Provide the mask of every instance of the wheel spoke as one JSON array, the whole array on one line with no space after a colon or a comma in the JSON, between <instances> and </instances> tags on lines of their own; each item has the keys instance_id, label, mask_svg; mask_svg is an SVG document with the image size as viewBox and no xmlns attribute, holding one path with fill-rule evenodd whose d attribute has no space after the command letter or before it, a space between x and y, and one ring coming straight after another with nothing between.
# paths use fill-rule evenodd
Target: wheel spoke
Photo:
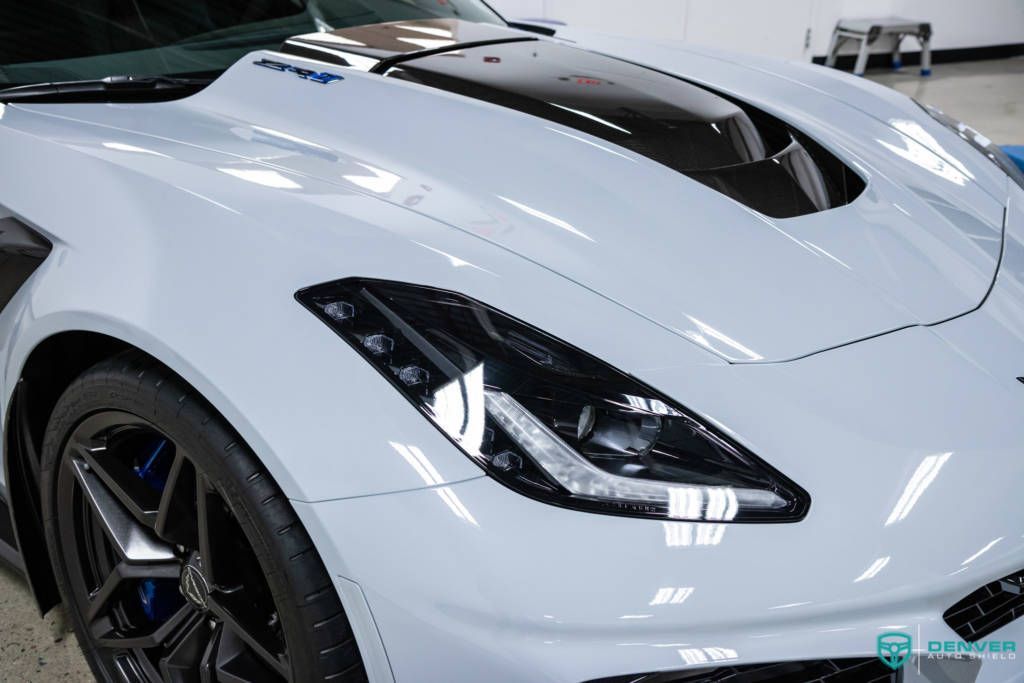
<instances>
[{"instance_id":1,"label":"wheel spoke","mask_svg":"<svg viewBox=\"0 0 1024 683\"><path fill-rule=\"evenodd\" d=\"M284 658L275 652L274 642L275 638L267 626L255 623L245 623L253 620L243 618L225 604L225 600L223 594L215 594L210 596L209 611L224 623L226 635L222 636L221 648L233 636L240 639L267 665L274 671L283 677L288 678L290 673L290 668Z\"/></svg>"},{"instance_id":2,"label":"wheel spoke","mask_svg":"<svg viewBox=\"0 0 1024 683\"><path fill-rule=\"evenodd\" d=\"M197 498L196 489L197 478L194 469L185 453L176 449L175 455L160 500L154 527L157 535L171 543L195 549L198 545L197 530L195 523Z\"/></svg>"},{"instance_id":3,"label":"wheel spoke","mask_svg":"<svg viewBox=\"0 0 1024 683\"><path fill-rule=\"evenodd\" d=\"M211 639L212 627L206 616L198 613L193 615L183 626L181 635L176 639L166 655L160 659L159 666L161 677L167 681L195 681L199 672L199 668Z\"/></svg>"},{"instance_id":4,"label":"wheel spoke","mask_svg":"<svg viewBox=\"0 0 1024 683\"><path fill-rule=\"evenodd\" d=\"M180 566L176 563L168 563L149 565L135 565L122 562L116 566L100 588L91 596L87 613L87 621L91 623L97 620L113 598L127 581L132 581L142 579L161 579L176 580L180 574Z\"/></svg>"},{"instance_id":5,"label":"wheel spoke","mask_svg":"<svg viewBox=\"0 0 1024 683\"><path fill-rule=\"evenodd\" d=\"M206 647L199 664L200 683L217 683L216 670L216 659L220 641L223 631L223 624L216 624L211 634L210 639Z\"/></svg>"},{"instance_id":6,"label":"wheel spoke","mask_svg":"<svg viewBox=\"0 0 1024 683\"><path fill-rule=\"evenodd\" d=\"M83 491L84 497L97 516L104 531L121 555L130 563L145 563L169 561L176 559L171 547L157 539L149 529L141 524L128 513L118 497L111 493L101 476L97 476L95 469L82 460L69 459L70 466Z\"/></svg>"},{"instance_id":7,"label":"wheel spoke","mask_svg":"<svg viewBox=\"0 0 1024 683\"><path fill-rule=\"evenodd\" d=\"M107 648L129 649L136 648L146 649L163 645L195 612L191 606L184 605L161 625L149 633L137 635L123 635L112 631L102 632L97 628L91 629L97 646ZM102 624L104 620L100 619L96 624Z\"/></svg>"},{"instance_id":8,"label":"wheel spoke","mask_svg":"<svg viewBox=\"0 0 1024 683\"><path fill-rule=\"evenodd\" d=\"M153 527L157 517L156 505L148 505L146 500L154 497L153 493L147 490L142 482L131 474L125 467L111 458L107 457L107 447L103 444L93 440L72 442L70 446L77 459L88 464L90 471L96 474L108 490L133 517L146 527Z\"/></svg>"},{"instance_id":9,"label":"wheel spoke","mask_svg":"<svg viewBox=\"0 0 1024 683\"><path fill-rule=\"evenodd\" d=\"M205 476L197 473L195 478L196 484L196 506L198 547L202 572L207 582L211 587L216 586L213 571L215 559L212 540L210 500L211 494L211 488Z\"/></svg>"},{"instance_id":10,"label":"wheel spoke","mask_svg":"<svg viewBox=\"0 0 1024 683\"><path fill-rule=\"evenodd\" d=\"M157 535L163 536L170 520L171 510L175 497L185 460L184 456L180 453L176 453L174 461L169 472L165 486L161 496L156 518L154 524Z\"/></svg>"}]
</instances>

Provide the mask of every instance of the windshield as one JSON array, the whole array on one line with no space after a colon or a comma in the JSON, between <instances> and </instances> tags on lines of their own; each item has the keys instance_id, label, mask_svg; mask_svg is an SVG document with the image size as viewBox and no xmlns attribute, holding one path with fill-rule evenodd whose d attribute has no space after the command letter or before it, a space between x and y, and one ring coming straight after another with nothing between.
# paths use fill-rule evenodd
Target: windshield
<instances>
[{"instance_id":1,"label":"windshield","mask_svg":"<svg viewBox=\"0 0 1024 683\"><path fill-rule=\"evenodd\" d=\"M499 16L480 0L36 0L17 2L0 0L0 88L29 84L104 78L111 75L156 76L216 76L247 53L257 49L277 49L286 38L299 34L386 22L436 18L452 18L505 25Z\"/></svg>"}]
</instances>

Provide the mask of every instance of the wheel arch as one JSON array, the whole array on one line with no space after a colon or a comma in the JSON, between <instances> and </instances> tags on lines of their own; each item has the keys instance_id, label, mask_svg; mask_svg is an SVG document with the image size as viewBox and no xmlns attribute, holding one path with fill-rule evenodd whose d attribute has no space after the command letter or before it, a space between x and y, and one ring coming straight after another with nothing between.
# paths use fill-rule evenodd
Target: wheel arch
<instances>
[{"instance_id":1,"label":"wheel arch","mask_svg":"<svg viewBox=\"0 0 1024 683\"><path fill-rule=\"evenodd\" d=\"M45 613L61 602L43 532L39 492L39 464L43 438L49 418L59 398L71 383L91 366L133 346L117 338L90 331L64 331L48 337L35 346L26 358L9 403L4 425L4 463L8 502L14 534L26 577L40 613Z\"/></svg>"}]
</instances>

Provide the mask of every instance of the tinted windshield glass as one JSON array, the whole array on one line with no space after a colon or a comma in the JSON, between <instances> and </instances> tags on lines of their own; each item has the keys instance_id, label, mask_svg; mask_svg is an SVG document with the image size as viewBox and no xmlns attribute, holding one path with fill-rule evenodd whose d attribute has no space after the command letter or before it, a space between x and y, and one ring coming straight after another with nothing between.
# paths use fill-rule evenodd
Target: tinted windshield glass
<instances>
[{"instance_id":1,"label":"tinted windshield glass","mask_svg":"<svg viewBox=\"0 0 1024 683\"><path fill-rule=\"evenodd\" d=\"M30 0L26 1L0 0L0 88L24 84L101 78L112 75L159 76L216 75L252 50L279 47L283 40L293 35L382 22L443 17L499 24L505 23L480 0Z\"/></svg>"}]
</instances>

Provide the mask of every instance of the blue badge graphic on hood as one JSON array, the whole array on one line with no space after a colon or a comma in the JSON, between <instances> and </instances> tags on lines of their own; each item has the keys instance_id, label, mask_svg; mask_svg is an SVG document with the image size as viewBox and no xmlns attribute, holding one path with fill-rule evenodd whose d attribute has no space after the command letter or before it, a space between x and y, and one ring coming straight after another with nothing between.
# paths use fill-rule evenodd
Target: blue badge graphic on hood
<instances>
[{"instance_id":1,"label":"blue badge graphic on hood","mask_svg":"<svg viewBox=\"0 0 1024 683\"><path fill-rule=\"evenodd\" d=\"M326 72L319 72L294 66L286 63L265 59L261 59L253 63L256 65L283 72L288 72L293 73L301 78L322 84L328 84L344 80L342 76Z\"/></svg>"}]
</instances>

